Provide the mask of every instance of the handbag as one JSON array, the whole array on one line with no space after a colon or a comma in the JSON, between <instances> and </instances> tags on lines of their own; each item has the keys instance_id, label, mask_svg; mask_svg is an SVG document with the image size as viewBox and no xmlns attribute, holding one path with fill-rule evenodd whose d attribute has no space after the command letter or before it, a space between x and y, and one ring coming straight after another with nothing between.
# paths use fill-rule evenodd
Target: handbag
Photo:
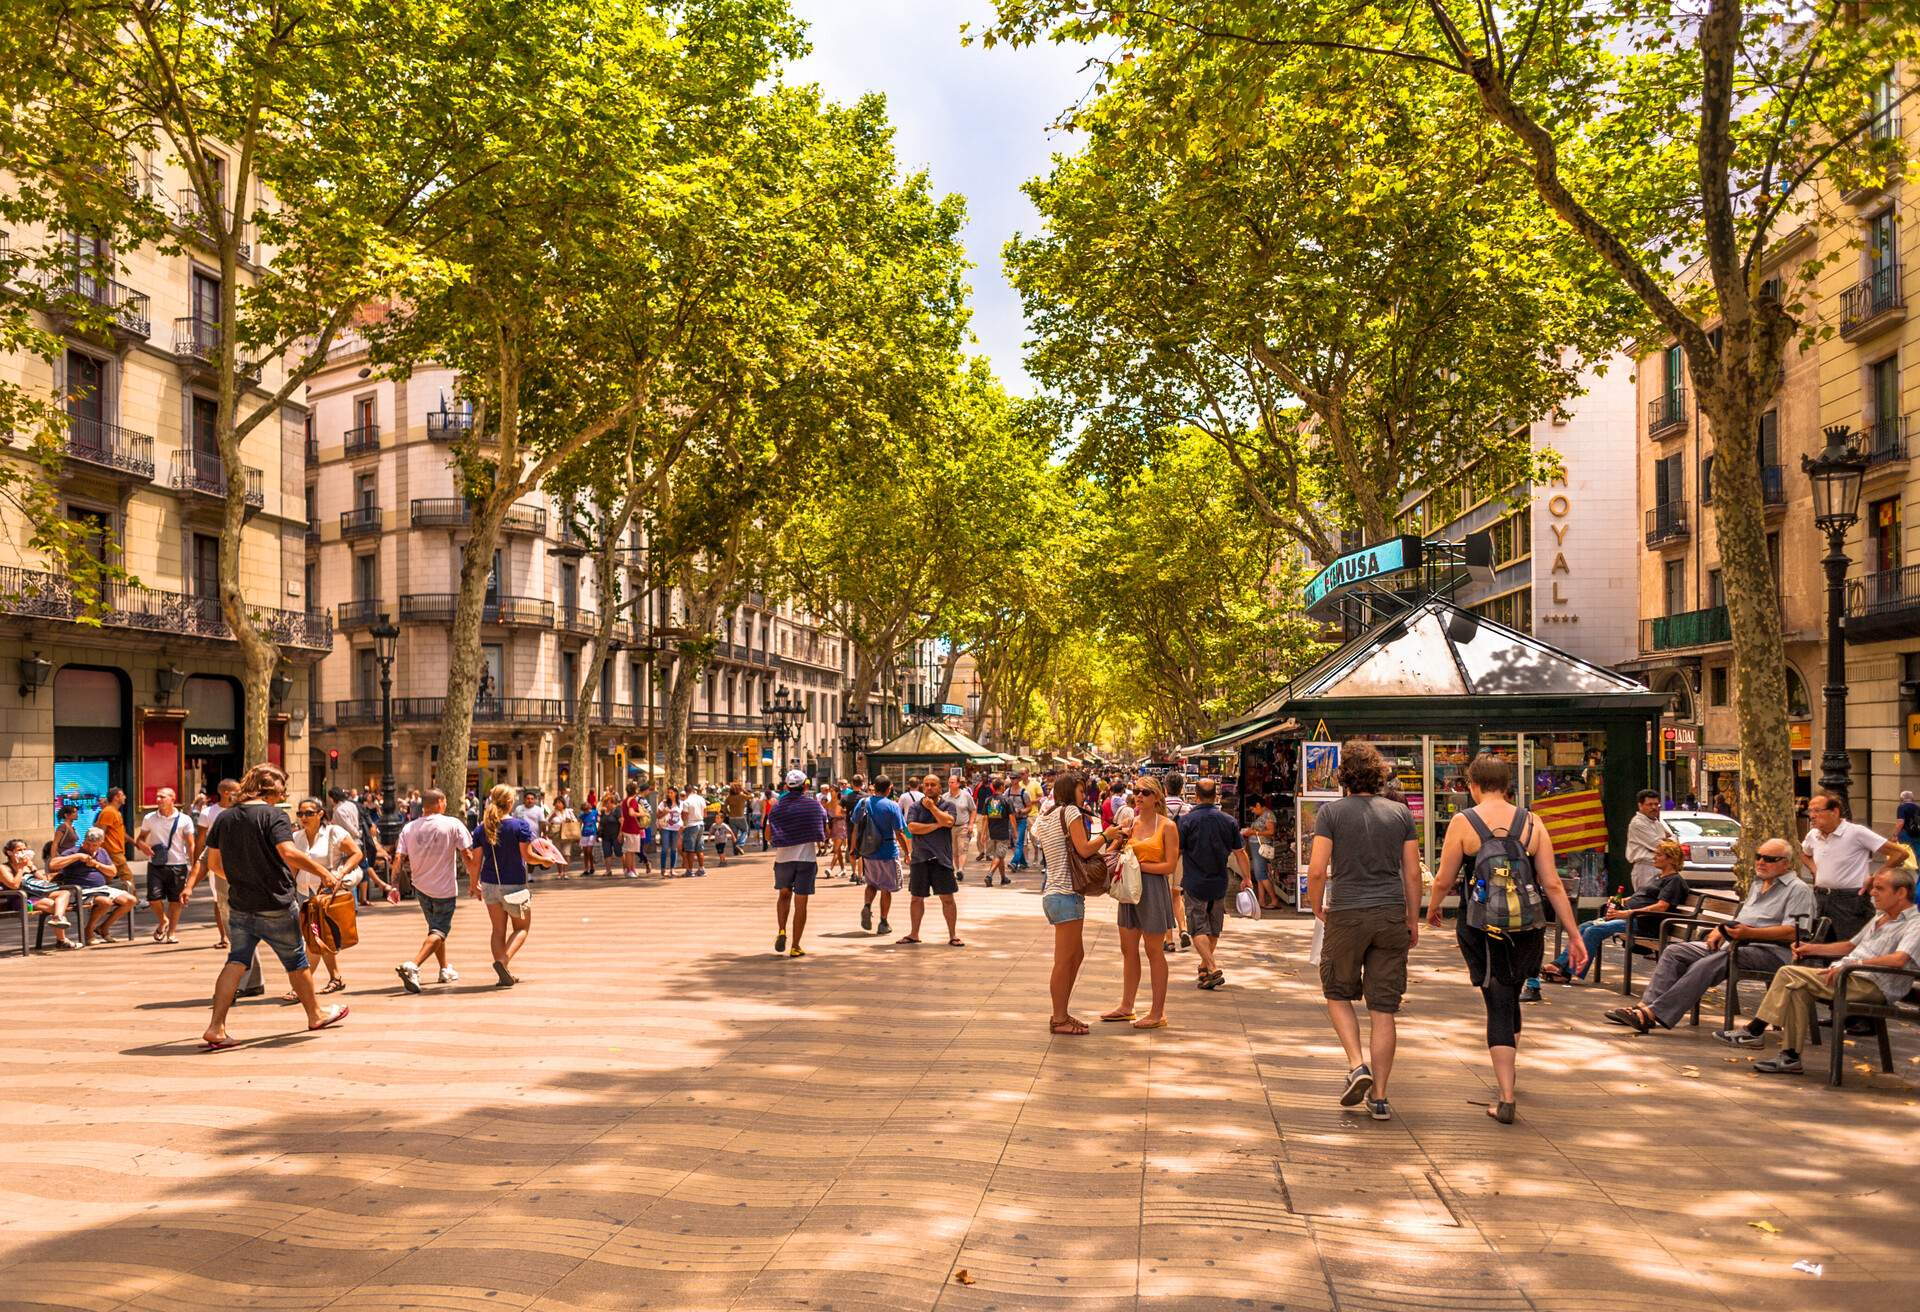
<instances>
[{"instance_id":1,"label":"handbag","mask_svg":"<svg viewBox=\"0 0 1920 1312\"><path fill-rule=\"evenodd\" d=\"M1243 888L1237 893L1235 901L1236 911L1242 918L1259 919L1260 906L1251 889Z\"/></svg>"},{"instance_id":2,"label":"handbag","mask_svg":"<svg viewBox=\"0 0 1920 1312\"><path fill-rule=\"evenodd\" d=\"M1066 808L1058 808L1053 813L1061 830L1066 860L1074 892L1088 898L1106 895L1112 888L1112 873L1104 857L1098 853L1087 857L1080 853L1067 829Z\"/></svg>"},{"instance_id":3,"label":"handbag","mask_svg":"<svg viewBox=\"0 0 1920 1312\"><path fill-rule=\"evenodd\" d=\"M1120 856L1117 876L1111 893L1118 902L1129 905L1136 905L1140 902L1143 891L1143 873L1136 855L1130 848L1123 851Z\"/></svg>"},{"instance_id":4,"label":"handbag","mask_svg":"<svg viewBox=\"0 0 1920 1312\"><path fill-rule=\"evenodd\" d=\"M337 952L358 945L357 916L354 895L351 889L344 887L333 892L316 892L303 905L300 912L303 929L318 942Z\"/></svg>"},{"instance_id":5,"label":"handbag","mask_svg":"<svg viewBox=\"0 0 1920 1312\"><path fill-rule=\"evenodd\" d=\"M560 824L560 837L562 842L576 842L581 839L583 831L581 822L577 819L569 819Z\"/></svg>"}]
</instances>

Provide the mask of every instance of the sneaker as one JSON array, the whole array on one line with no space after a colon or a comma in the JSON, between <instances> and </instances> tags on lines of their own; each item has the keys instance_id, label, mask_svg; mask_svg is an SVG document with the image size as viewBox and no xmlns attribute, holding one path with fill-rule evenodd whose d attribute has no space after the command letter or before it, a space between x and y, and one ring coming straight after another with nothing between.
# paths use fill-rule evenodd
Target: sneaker
<instances>
[{"instance_id":1,"label":"sneaker","mask_svg":"<svg viewBox=\"0 0 1920 1312\"><path fill-rule=\"evenodd\" d=\"M264 984L247 987L242 987L236 990L236 998L247 998L263 996L265 992Z\"/></svg>"},{"instance_id":2,"label":"sneaker","mask_svg":"<svg viewBox=\"0 0 1920 1312\"><path fill-rule=\"evenodd\" d=\"M860 922L862 930L871 931L873 926L872 911L871 904L864 904L860 916Z\"/></svg>"},{"instance_id":3,"label":"sneaker","mask_svg":"<svg viewBox=\"0 0 1920 1312\"><path fill-rule=\"evenodd\" d=\"M1340 1099L1340 1104L1345 1107L1353 1107L1365 1100L1372 1087L1372 1078L1369 1067L1363 1063L1352 1070L1348 1075L1346 1087Z\"/></svg>"},{"instance_id":4,"label":"sneaker","mask_svg":"<svg viewBox=\"0 0 1920 1312\"><path fill-rule=\"evenodd\" d=\"M1188 932L1182 930L1179 934L1179 945L1181 950L1187 950L1191 948L1191 938Z\"/></svg>"},{"instance_id":5,"label":"sneaker","mask_svg":"<svg viewBox=\"0 0 1920 1312\"><path fill-rule=\"evenodd\" d=\"M1003 874L999 881L1001 886L1009 886L1013 882L1009 875Z\"/></svg>"},{"instance_id":6,"label":"sneaker","mask_svg":"<svg viewBox=\"0 0 1920 1312\"><path fill-rule=\"evenodd\" d=\"M1367 1103L1368 1111L1371 1118L1377 1121L1389 1121L1392 1117L1392 1111L1389 1101L1385 1099L1369 1099Z\"/></svg>"},{"instance_id":7,"label":"sneaker","mask_svg":"<svg viewBox=\"0 0 1920 1312\"><path fill-rule=\"evenodd\" d=\"M1773 1058L1760 1060L1754 1063L1753 1069L1761 1073L1799 1075L1804 1073L1804 1065L1798 1056L1791 1056L1784 1053Z\"/></svg>"},{"instance_id":8,"label":"sneaker","mask_svg":"<svg viewBox=\"0 0 1920 1312\"><path fill-rule=\"evenodd\" d=\"M1764 1040L1764 1034L1754 1034L1746 1028L1716 1030L1713 1037L1734 1047L1749 1047L1760 1046Z\"/></svg>"},{"instance_id":9,"label":"sneaker","mask_svg":"<svg viewBox=\"0 0 1920 1312\"><path fill-rule=\"evenodd\" d=\"M777 954L785 951L787 944L787 933L783 930L777 933L774 945L774 950Z\"/></svg>"},{"instance_id":10,"label":"sneaker","mask_svg":"<svg viewBox=\"0 0 1920 1312\"><path fill-rule=\"evenodd\" d=\"M415 962L408 961L399 964L395 969L405 990L410 993L417 994L421 992L418 967Z\"/></svg>"},{"instance_id":11,"label":"sneaker","mask_svg":"<svg viewBox=\"0 0 1920 1312\"><path fill-rule=\"evenodd\" d=\"M1520 993L1519 1000L1524 1003L1538 1003L1543 1001L1541 990L1537 984L1528 984Z\"/></svg>"},{"instance_id":12,"label":"sneaker","mask_svg":"<svg viewBox=\"0 0 1920 1312\"><path fill-rule=\"evenodd\" d=\"M460 977L458 971L451 967L445 967L439 971L438 982L442 984L451 984L457 982Z\"/></svg>"},{"instance_id":13,"label":"sneaker","mask_svg":"<svg viewBox=\"0 0 1920 1312\"><path fill-rule=\"evenodd\" d=\"M887 920L883 918L878 923L875 932L878 936L885 936L891 933L890 925Z\"/></svg>"},{"instance_id":14,"label":"sneaker","mask_svg":"<svg viewBox=\"0 0 1920 1312\"><path fill-rule=\"evenodd\" d=\"M803 957L807 955L806 950L796 943L788 950L787 955L790 959Z\"/></svg>"}]
</instances>

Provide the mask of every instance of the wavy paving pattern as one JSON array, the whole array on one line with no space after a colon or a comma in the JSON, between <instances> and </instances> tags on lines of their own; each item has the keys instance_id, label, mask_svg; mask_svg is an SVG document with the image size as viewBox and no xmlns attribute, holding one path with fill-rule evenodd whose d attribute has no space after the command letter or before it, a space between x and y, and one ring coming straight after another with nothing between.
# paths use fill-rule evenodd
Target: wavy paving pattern
<instances>
[{"instance_id":1,"label":"wavy paving pattern","mask_svg":"<svg viewBox=\"0 0 1920 1312\"><path fill-rule=\"evenodd\" d=\"M349 1310L622 1309L1285 1309L1292 1312L1658 1312L1919 1307L1911 1147L1920 1140L1920 1044L1900 1037L1901 1078L1874 1077L1837 1096L1814 1081L1769 1083L1698 1033L1643 1038L1597 1023L1611 993L1561 990L1527 1016L1520 1125L1495 1127L1470 1100L1487 1096L1478 1006L1444 937L1419 949L1389 1124L1354 1118L1333 1103L1339 1066L1298 921L1229 924L1222 992L1191 989L1192 956L1174 957L1173 1028L1149 1035L1101 1025L1088 1039L1049 1038L1043 1023L1051 937L1031 888L962 890L965 949L892 947L857 931L858 892L823 884L806 960L775 959L764 859L701 880L543 886L519 989L485 986L484 915L463 905L452 941L461 984L407 996L390 972L421 932L412 907L375 910L345 961L354 1016L340 1032L308 1037L272 999L235 1010L243 1049L204 1057L193 1050L218 957L200 924L182 944L0 961L0 1089L11 1130L0 1144L0 1308ZM1092 1016L1118 993L1111 914L1091 925L1079 1010Z\"/></svg>"}]
</instances>

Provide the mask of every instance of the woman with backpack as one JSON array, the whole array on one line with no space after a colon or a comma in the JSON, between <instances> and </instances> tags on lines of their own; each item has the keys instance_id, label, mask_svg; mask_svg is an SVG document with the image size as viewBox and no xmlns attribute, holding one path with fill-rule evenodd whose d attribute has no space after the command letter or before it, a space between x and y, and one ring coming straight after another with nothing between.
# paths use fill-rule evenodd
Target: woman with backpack
<instances>
[{"instance_id":1,"label":"woman with backpack","mask_svg":"<svg viewBox=\"0 0 1920 1312\"><path fill-rule=\"evenodd\" d=\"M1101 863L1102 844L1092 836L1089 818L1082 805L1087 779L1077 772L1064 772L1053 781L1052 806L1037 822L1032 836L1038 839L1043 855L1042 909L1054 930L1055 942L1050 984L1052 1007L1049 1029L1052 1034L1087 1035L1089 1026L1069 1012L1070 997L1085 955L1083 937L1086 897L1075 888L1075 865L1067 846L1082 860Z\"/></svg>"},{"instance_id":2,"label":"woman with backpack","mask_svg":"<svg viewBox=\"0 0 1920 1312\"><path fill-rule=\"evenodd\" d=\"M1497 1102L1486 1113L1504 1125L1515 1122L1517 1037L1521 1027L1520 988L1541 970L1548 905L1565 934L1573 970L1584 970L1588 953L1575 925L1573 911L1555 866L1552 842L1545 827L1512 801L1514 774L1510 761L1483 753L1468 766L1466 780L1473 805L1450 820L1427 911L1428 926L1439 926L1443 901L1465 868L1456 935L1473 984L1482 991L1487 1017L1487 1042L1498 1086Z\"/></svg>"}]
</instances>

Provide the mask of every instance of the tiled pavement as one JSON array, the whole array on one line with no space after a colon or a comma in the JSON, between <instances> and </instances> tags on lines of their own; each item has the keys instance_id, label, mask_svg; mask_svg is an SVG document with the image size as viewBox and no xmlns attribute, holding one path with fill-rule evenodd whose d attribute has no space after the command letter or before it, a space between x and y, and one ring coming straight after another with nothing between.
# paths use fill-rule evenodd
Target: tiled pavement
<instances>
[{"instance_id":1,"label":"tiled pavement","mask_svg":"<svg viewBox=\"0 0 1920 1312\"><path fill-rule=\"evenodd\" d=\"M453 942L462 983L417 997L401 993L390 966L419 941L411 906L374 911L346 960L353 1017L337 1032L309 1037L272 1001L236 1009L237 1051L194 1051L218 957L201 925L177 948L142 945L0 963L0 1078L10 1125L0 1149L0 1306L158 1309L793 1309L1232 1308L1458 1312L1920 1307L1914 1150L1920 1142L1920 1054L1902 1035L1899 1072L1835 1093L1815 1079L1770 1081L1699 1032L1643 1038L1597 1022L1612 993L1563 989L1526 1014L1520 1124L1503 1129L1468 1102L1488 1091L1479 1012L1448 936L1419 948L1388 1125L1345 1114L1333 1102L1341 1062L1320 1008L1301 921L1230 922L1224 991L1196 993L1190 954L1176 957L1171 1029L1050 1039L1043 1023L1051 938L1031 887L962 890L964 948L895 946L858 932L856 890L823 883L805 960L772 957L768 872L761 857L703 880L543 885L518 989L487 985L484 915L463 904ZM1077 1010L1091 1017L1116 997L1118 964L1109 903L1093 922Z\"/></svg>"}]
</instances>

